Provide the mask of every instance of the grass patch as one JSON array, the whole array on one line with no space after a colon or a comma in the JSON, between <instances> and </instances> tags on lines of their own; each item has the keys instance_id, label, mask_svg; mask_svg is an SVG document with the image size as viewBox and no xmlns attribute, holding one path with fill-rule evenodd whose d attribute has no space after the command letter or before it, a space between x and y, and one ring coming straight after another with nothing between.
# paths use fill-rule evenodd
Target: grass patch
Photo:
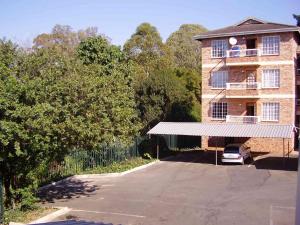
<instances>
[{"instance_id":1,"label":"grass patch","mask_svg":"<svg viewBox=\"0 0 300 225\"><path fill-rule=\"evenodd\" d=\"M155 161L155 159L144 159L140 157L136 157L138 158L135 158L119 162L114 162L111 164L107 166L103 167L95 167L91 169L84 171L83 171L78 174L92 174L111 173L117 173L126 171L134 168L140 166L147 164L151 162Z\"/></svg>"},{"instance_id":2,"label":"grass patch","mask_svg":"<svg viewBox=\"0 0 300 225\"><path fill-rule=\"evenodd\" d=\"M9 222L10 222L29 223L30 222L38 219L44 216L57 210L58 209L50 208L46 208L38 207L38 208L30 210L24 211L19 210L21 209L12 209L5 211L4 216L4 225L9 224Z\"/></svg>"}]
</instances>

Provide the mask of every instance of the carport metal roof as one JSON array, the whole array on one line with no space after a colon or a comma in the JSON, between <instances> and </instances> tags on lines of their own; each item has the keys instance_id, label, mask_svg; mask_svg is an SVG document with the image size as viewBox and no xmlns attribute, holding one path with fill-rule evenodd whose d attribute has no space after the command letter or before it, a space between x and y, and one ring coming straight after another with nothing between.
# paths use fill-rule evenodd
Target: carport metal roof
<instances>
[{"instance_id":1,"label":"carport metal roof","mask_svg":"<svg viewBox=\"0 0 300 225\"><path fill-rule=\"evenodd\" d=\"M189 122L160 122L146 134L161 135L179 135L200 136L223 137L243 137L270 138L292 138L292 134L294 129L294 125L290 124L284 124L286 125L278 124L247 124L225 123L211 123Z\"/></svg>"}]
</instances>

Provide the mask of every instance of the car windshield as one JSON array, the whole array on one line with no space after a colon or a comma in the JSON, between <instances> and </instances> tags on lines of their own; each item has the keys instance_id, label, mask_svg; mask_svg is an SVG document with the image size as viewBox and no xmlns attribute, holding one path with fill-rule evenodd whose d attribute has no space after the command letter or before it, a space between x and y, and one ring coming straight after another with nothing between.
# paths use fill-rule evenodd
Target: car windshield
<instances>
[{"instance_id":1,"label":"car windshield","mask_svg":"<svg viewBox=\"0 0 300 225\"><path fill-rule=\"evenodd\" d=\"M224 149L224 153L239 153L239 147L235 146L228 146Z\"/></svg>"}]
</instances>

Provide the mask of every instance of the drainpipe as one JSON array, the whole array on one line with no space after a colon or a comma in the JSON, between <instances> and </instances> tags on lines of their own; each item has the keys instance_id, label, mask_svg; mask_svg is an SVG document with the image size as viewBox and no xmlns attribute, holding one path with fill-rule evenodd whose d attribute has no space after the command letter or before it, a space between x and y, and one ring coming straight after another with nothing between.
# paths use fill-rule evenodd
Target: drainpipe
<instances>
[{"instance_id":1,"label":"drainpipe","mask_svg":"<svg viewBox=\"0 0 300 225\"><path fill-rule=\"evenodd\" d=\"M300 158L298 154L298 173L297 185L297 189L296 206L296 214L295 225L299 225L300 223ZM298 153L300 152L300 136L298 136Z\"/></svg>"}]
</instances>

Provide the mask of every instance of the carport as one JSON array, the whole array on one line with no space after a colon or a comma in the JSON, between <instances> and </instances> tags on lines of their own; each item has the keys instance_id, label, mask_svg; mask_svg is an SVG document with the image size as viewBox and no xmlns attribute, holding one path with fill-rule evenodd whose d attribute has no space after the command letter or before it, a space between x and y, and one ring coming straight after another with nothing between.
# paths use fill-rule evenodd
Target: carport
<instances>
[{"instance_id":1,"label":"carport","mask_svg":"<svg viewBox=\"0 0 300 225\"><path fill-rule=\"evenodd\" d=\"M295 129L295 126L291 124L247 124L225 123L211 123L189 122L160 122L146 133L149 135L181 135L196 136L219 137L234 137L257 138L278 138L282 139L283 143L283 157L285 157L285 147L284 145L285 139L291 139L293 133ZM157 143L157 158L159 155L159 146ZM216 166L217 164L217 147L216 149Z\"/></svg>"}]
</instances>

